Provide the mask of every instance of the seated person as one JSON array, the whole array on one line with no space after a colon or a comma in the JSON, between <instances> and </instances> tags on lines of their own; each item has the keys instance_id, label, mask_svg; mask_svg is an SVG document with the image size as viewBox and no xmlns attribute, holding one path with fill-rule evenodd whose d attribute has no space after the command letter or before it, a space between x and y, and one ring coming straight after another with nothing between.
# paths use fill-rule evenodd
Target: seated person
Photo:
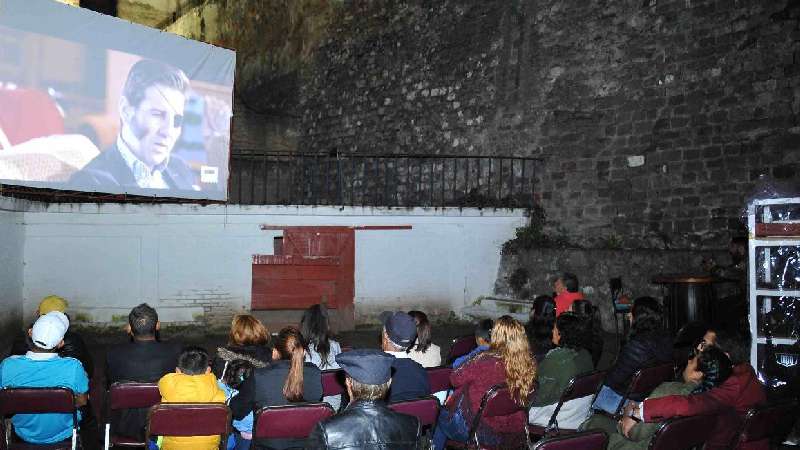
<instances>
[{"instance_id":1,"label":"seated person","mask_svg":"<svg viewBox=\"0 0 800 450\"><path fill-rule=\"evenodd\" d=\"M335 359L347 375L345 383L348 394L352 401L343 412L317 424L306 445L307 449L418 449L421 432L420 421L415 417L401 414L388 409L383 401L392 382L391 371L394 358L378 350L361 349L339 354Z\"/></svg>"},{"instance_id":2,"label":"seated person","mask_svg":"<svg viewBox=\"0 0 800 450\"><path fill-rule=\"evenodd\" d=\"M82 365L77 359L59 356L58 351L64 344L64 336L69 326L69 321L63 313L58 311L51 311L39 317L29 331L33 347L23 356L10 356L0 363L0 388L17 387L65 387L71 389L75 395L75 406L84 406L88 399L88 378ZM16 434L25 442L37 444L47 444L56 443L70 438L72 434L73 420L71 414L53 414L16 414L11 419Z\"/></svg>"},{"instance_id":3,"label":"seated person","mask_svg":"<svg viewBox=\"0 0 800 450\"><path fill-rule=\"evenodd\" d=\"M274 406L306 401L319 402L322 396L321 372L313 363L305 362L305 342L299 330L294 327L286 327L279 332L272 355L273 362L265 367L254 369L252 375L246 378L239 387L239 393L232 398L229 405L234 419L241 420L262 406ZM292 439L272 439L254 441L256 448L287 449L305 444Z\"/></svg>"},{"instance_id":4,"label":"seated person","mask_svg":"<svg viewBox=\"0 0 800 450\"><path fill-rule=\"evenodd\" d=\"M555 298L554 299L556 307L556 316L557 316L569 310L573 300L584 299L582 292L580 292L578 279L576 275L568 272L565 272L557 278L554 283Z\"/></svg>"},{"instance_id":5,"label":"seated person","mask_svg":"<svg viewBox=\"0 0 800 450\"><path fill-rule=\"evenodd\" d=\"M245 379L251 376L254 367L250 361L240 359L236 359L227 363L223 376L218 381L218 385L226 396L226 402L230 402L232 398L238 394L238 390ZM254 422L254 414L251 412L240 420L233 420L232 423L234 430L229 437L228 444L228 449L233 449L240 450L249 448L249 444L252 439L252 434Z\"/></svg>"},{"instance_id":6,"label":"seated person","mask_svg":"<svg viewBox=\"0 0 800 450\"><path fill-rule=\"evenodd\" d=\"M426 368L433 367L437 367L441 365L441 354L440 347L432 342L432 336L431 325L426 314L422 311L412 310L407 313L414 319L417 326L417 338L411 349L408 351L410 358Z\"/></svg>"},{"instance_id":7,"label":"seated person","mask_svg":"<svg viewBox=\"0 0 800 450\"><path fill-rule=\"evenodd\" d=\"M163 403L200 402L207 402L222 403L226 401L225 393L218 387L216 378L211 372L209 355L207 351L200 347L190 346L183 349L178 359L178 364L174 373L167 374L159 380L158 384ZM161 446L161 450L216 450L219 446L220 436L164 436Z\"/></svg>"},{"instance_id":8,"label":"seated person","mask_svg":"<svg viewBox=\"0 0 800 450\"><path fill-rule=\"evenodd\" d=\"M672 339L663 328L663 319L661 307L656 300L650 297L638 297L634 302L630 316L632 323L632 331L629 339L620 352L614 365L609 371L592 408L614 414L626 391L633 375L641 368L660 363L673 362L673 354Z\"/></svg>"},{"instance_id":9,"label":"seated person","mask_svg":"<svg viewBox=\"0 0 800 450\"><path fill-rule=\"evenodd\" d=\"M540 363L548 352L553 348L552 337L552 330L555 323L556 316L555 311L555 303L552 297L546 295L542 295L535 298L531 309L529 313L529 319L525 327L530 348L537 363Z\"/></svg>"},{"instance_id":10,"label":"seated person","mask_svg":"<svg viewBox=\"0 0 800 450\"><path fill-rule=\"evenodd\" d=\"M670 396L679 396L687 398L700 393L705 392L725 382L732 372L732 365L730 360L724 352L716 347L710 346L700 353L696 359L696 363L690 364L684 372L684 382L664 382L653 390L647 399L655 399ZM662 424L657 422L645 423L635 416L639 406L632 401L626 409L627 414L616 424L607 416L595 415L585 424L584 429L601 428L609 434L609 440L608 449L625 450L647 449L653 436Z\"/></svg>"},{"instance_id":11,"label":"seated person","mask_svg":"<svg viewBox=\"0 0 800 450\"><path fill-rule=\"evenodd\" d=\"M562 395L572 378L578 375L590 372L594 369L590 354L583 346L583 336L584 328L583 319L572 313L564 313L558 317L552 332L552 338L555 348L549 351L538 368L537 373L538 387L529 414L529 423L546 427ZM569 429L576 429L585 420L589 413L592 395L571 400L562 405L557 417L557 423L560 428Z\"/></svg>"},{"instance_id":12,"label":"seated person","mask_svg":"<svg viewBox=\"0 0 800 450\"><path fill-rule=\"evenodd\" d=\"M583 347L589 351L592 357L594 367L598 366L603 350L603 333L600 315L597 307L587 300L575 300L572 304L569 310L583 319L584 328L583 339Z\"/></svg>"},{"instance_id":13,"label":"seated person","mask_svg":"<svg viewBox=\"0 0 800 450\"><path fill-rule=\"evenodd\" d=\"M390 355L394 356L392 377L393 382L390 388L388 401L392 402L423 397L431 394L430 384L426 370L418 363L411 359L407 350L415 343L416 333L416 324L413 318L404 312L396 312L386 317L382 333L382 350Z\"/></svg>"},{"instance_id":14,"label":"seated person","mask_svg":"<svg viewBox=\"0 0 800 450\"><path fill-rule=\"evenodd\" d=\"M154 383L166 374L175 370L181 349L177 344L157 341L156 337L160 324L156 310L144 302L132 309L129 314L126 329L131 338L131 342L109 348L106 358L106 377L108 386L116 382L135 382ZM110 417L113 433L143 440L148 408L136 408L133 409L113 411Z\"/></svg>"},{"instance_id":15,"label":"seated person","mask_svg":"<svg viewBox=\"0 0 800 450\"><path fill-rule=\"evenodd\" d=\"M706 445L706 449L726 448L734 438L744 416L748 410L766 402L766 396L764 388L756 377L754 370L749 362L751 339L749 331L730 331L719 330L716 334L716 346L728 355L733 365L731 376L720 385L703 393L688 397L676 396L648 399L643 402L639 412L639 417L646 422L654 422L663 421L675 416L714 414L719 415L710 441ZM749 444L749 448L769 448L767 440ZM725 414L732 409L737 414Z\"/></svg>"},{"instance_id":16,"label":"seated person","mask_svg":"<svg viewBox=\"0 0 800 450\"><path fill-rule=\"evenodd\" d=\"M471 359L476 355L489 349L490 347L491 331L494 323L490 318L479 321L476 327L474 333L477 346L467 354L456 358L453 362L452 367L457 368L467 361Z\"/></svg>"}]
</instances>

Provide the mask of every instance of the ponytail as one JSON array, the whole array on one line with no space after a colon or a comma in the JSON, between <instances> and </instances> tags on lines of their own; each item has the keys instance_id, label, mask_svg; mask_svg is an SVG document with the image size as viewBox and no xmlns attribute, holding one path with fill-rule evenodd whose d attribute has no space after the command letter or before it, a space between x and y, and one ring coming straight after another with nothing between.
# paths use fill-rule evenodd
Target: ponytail
<instances>
[{"instance_id":1,"label":"ponytail","mask_svg":"<svg viewBox=\"0 0 800 450\"><path fill-rule=\"evenodd\" d=\"M276 347L282 359L290 360L290 368L282 392L286 399L291 402L304 401L303 390L304 348L304 343L302 335L298 329L294 327L288 327L281 330L278 335Z\"/></svg>"}]
</instances>

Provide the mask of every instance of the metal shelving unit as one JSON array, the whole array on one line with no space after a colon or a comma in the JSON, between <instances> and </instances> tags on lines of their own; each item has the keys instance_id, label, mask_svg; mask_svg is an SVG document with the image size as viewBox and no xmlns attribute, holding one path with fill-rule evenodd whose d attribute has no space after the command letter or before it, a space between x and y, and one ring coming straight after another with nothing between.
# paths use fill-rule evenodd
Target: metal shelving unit
<instances>
[{"instance_id":1,"label":"metal shelving unit","mask_svg":"<svg viewBox=\"0 0 800 450\"><path fill-rule=\"evenodd\" d=\"M776 279L773 266L773 257L796 249L800 257L800 218L775 219L772 213L790 208L800 209L800 197L755 200L748 207L749 253L748 285L749 297L749 318L751 334L755 337L751 349L751 363L754 368L758 368L764 353L758 351L760 346L765 346L767 339L763 332L762 319L773 310L776 301L800 301L800 286L787 286L785 280L780 275ZM773 345L794 345L798 338L795 330L783 335L774 334L771 340Z\"/></svg>"}]
</instances>

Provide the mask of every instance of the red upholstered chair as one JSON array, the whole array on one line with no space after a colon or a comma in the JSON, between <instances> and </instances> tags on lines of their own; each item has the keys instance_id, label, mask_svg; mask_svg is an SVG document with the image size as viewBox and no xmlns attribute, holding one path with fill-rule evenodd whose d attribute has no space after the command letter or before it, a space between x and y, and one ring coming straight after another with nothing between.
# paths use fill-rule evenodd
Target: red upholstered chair
<instances>
[{"instance_id":1,"label":"red upholstered chair","mask_svg":"<svg viewBox=\"0 0 800 450\"><path fill-rule=\"evenodd\" d=\"M335 369L331 370L326 370L321 372L321 379L323 396L331 396L346 393L345 380L345 372L341 369Z\"/></svg>"},{"instance_id":2,"label":"red upholstered chair","mask_svg":"<svg viewBox=\"0 0 800 450\"><path fill-rule=\"evenodd\" d=\"M483 397L479 408L470 426L468 442L474 442L480 449L481 445L478 435L478 430L481 420L485 418L508 416L527 411L527 407L518 405L510 395L509 391L505 383L502 383L491 387ZM458 441L448 440L446 445L449 447L460 448L467 448L467 443ZM525 430L521 431L527 435L527 431L526 427L521 427ZM525 416L527 422L527 413Z\"/></svg>"},{"instance_id":3,"label":"red upholstered chair","mask_svg":"<svg viewBox=\"0 0 800 450\"><path fill-rule=\"evenodd\" d=\"M161 397L157 384L153 383L137 383L129 382L127 383L115 383L110 386L109 390L106 394L105 410L104 414L105 426L104 449L107 450L112 447L145 447L147 443L136 439L120 435L115 435L111 427L111 413L118 410L138 408L149 408L154 405L160 403Z\"/></svg>"},{"instance_id":4,"label":"red upholstered chair","mask_svg":"<svg viewBox=\"0 0 800 450\"><path fill-rule=\"evenodd\" d=\"M653 437L648 448L651 450L682 450L697 447L702 447L710 437L715 425L715 417L710 415L703 416L675 417L663 423Z\"/></svg>"},{"instance_id":5,"label":"red upholstered chair","mask_svg":"<svg viewBox=\"0 0 800 450\"><path fill-rule=\"evenodd\" d=\"M230 432L231 424L231 412L227 405L220 403L161 403L151 407L148 414L148 420L146 430L146 441L150 442L151 436L207 436L220 435L220 449L225 450L227 445L227 438Z\"/></svg>"},{"instance_id":6,"label":"red upholstered chair","mask_svg":"<svg viewBox=\"0 0 800 450\"><path fill-rule=\"evenodd\" d=\"M550 418L546 427L535 425L529 425L529 433L535 436L556 435L564 433L574 433L578 430L566 429L560 429L558 425L557 418L559 412L563 405L568 401L592 395L598 391L606 374L606 371L595 371L580 375L573 378L563 392L555 409Z\"/></svg>"},{"instance_id":7,"label":"red upholstered chair","mask_svg":"<svg viewBox=\"0 0 800 450\"><path fill-rule=\"evenodd\" d=\"M605 450L608 442L608 437L605 432L598 430L592 430L584 432L568 435L551 437L539 441L531 448L534 450Z\"/></svg>"},{"instance_id":8,"label":"red upholstered chair","mask_svg":"<svg viewBox=\"0 0 800 450\"><path fill-rule=\"evenodd\" d=\"M397 412L417 417L420 421L421 428L433 426L438 418L439 408L439 402L434 396L428 396L422 398L396 402L388 404L389 408Z\"/></svg>"},{"instance_id":9,"label":"red upholstered chair","mask_svg":"<svg viewBox=\"0 0 800 450\"><path fill-rule=\"evenodd\" d=\"M475 348L477 347L474 334L467 336L463 336L453 339L452 344L447 356L446 362L451 365L456 358L467 354Z\"/></svg>"},{"instance_id":10,"label":"red upholstered chair","mask_svg":"<svg viewBox=\"0 0 800 450\"><path fill-rule=\"evenodd\" d=\"M72 435L70 439L58 443L45 445L36 445L12 441L13 433L9 421L4 420L4 437L5 449L9 450L20 449L42 449L55 450L70 449L75 450L77 446L77 432L78 428L77 411L74 401L74 394L70 389L64 388L5 388L0 391L0 415L4 419L19 413L33 414L46 413L64 413L72 415L73 422Z\"/></svg>"},{"instance_id":11,"label":"red upholstered chair","mask_svg":"<svg viewBox=\"0 0 800 450\"><path fill-rule=\"evenodd\" d=\"M638 401L644 400L659 384L668 381L673 380L675 376L675 366L674 362L669 362L643 368L636 372L632 378L625 394L620 401L612 417L616 420L620 419L625 403L628 399ZM604 411L595 411L599 413L604 414Z\"/></svg>"},{"instance_id":12,"label":"red upholstered chair","mask_svg":"<svg viewBox=\"0 0 800 450\"><path fill-rule=\"evenodd\" d=\"M434 367L426 369L428 375L431 392L447 391L452 387L450 383L450 376L453 370L451 367L443 366L438 367Z\"/></svg>"},{"instance_id":13,"label":"red upholstered chair","mask_svg":"<svg viewBox=\"0 0 800 450\"><path fill-rule=\"evenodd\" d=\"M296 404L264 407L257 411L254 417L253 439L305 439L310 435L317 423L334 415L333 409L326 403L298 403Z\"/></svg>"},{"instance_id":14,"label":"red upholstered chair","mask_svg":"<svg viewBox=\"0 0 800 450\"><path fill-rule=\"evenodd\" d=\"M736 440L730 448L737 448L742 444L769 439L775 442L783 439L790 431L797 418L797 411L798 405L797 401L789 401L776 404L758 407L750 410L745 417L741 432L736 436Z\"/></svg>"}]
</instances>

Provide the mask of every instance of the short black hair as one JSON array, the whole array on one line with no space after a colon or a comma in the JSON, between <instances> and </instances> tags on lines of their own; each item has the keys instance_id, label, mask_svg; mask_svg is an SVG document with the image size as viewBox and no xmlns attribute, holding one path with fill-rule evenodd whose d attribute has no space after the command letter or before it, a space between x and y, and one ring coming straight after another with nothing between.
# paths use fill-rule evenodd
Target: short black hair
<instances>
[{"instance_id":1,"label":"short black hair","mask_svg":"<svg viewBox=\"0 0 800 450\"><path fill-rule=\"evenodd\" d=\"M482 338L488 342L492 341L491 340L491 333L494 323L492 319L484 319L479 321L475 328L475 338Z\"/></svg>"},{"instance_id":2,"label":"short black hair","mask_svg":"<svg viewBox=\"0 0 800 450\"><path fill-rule=\"evenodd\" d=\"M198 346L189 346L184 347L178 359L178 367L182 373L189 375L199 375L205 373L209 366L209 356L207 350Z\"/></svg>"},{"instance_id":3,"label":"short black hair","mask_svg":"<svg viewBox=\"0 0 800 450\"><path fill-rule=\"evenodd\" d=\"M559 346L576 350L584 348L585 323L584 319L571 312L565 312L558 316L554 325L558 329L560 336Z\"/></svg>"},{"instance_id":4,"label":"short black hair","mask_svg":"<svg viewBox=\"0 0 800 450\"><path fill-rule=\"evenodd\" d=\"M142 303L131 310L128 319L132 334L138 337L143 337L154 336L156 331L156 326L158 322L158 315L155 309L151 307L146 303Z\"/></svg>"},{"instance_id":5,"label":"short black hair","mask_svg":"<svg viewBox=\"0 0 800 450\"><path fill-rule=\"evenodd\" d=\"M698 356L697 361L697 370L703 373L703 378L699 386L694 389L693 393L704 392L722 384L732 374L732 362L726 354L719 348L715 346L709 346L702 351Z\"/></svg>"},{"instance_id":6,"label":"short black hair","mask_svg":"<svg viewBox=\"0 0 800 450\"><path fill-rule=\"evenodd\" d=\"M751 336L749 330L718 330L716 336L716 340L715 345L727 354L734 365L750 362Z\"/></svg>"},{"instance_id":7,"label":"short black hair","mask_svg":"<svg viewBox=\"0 0 800 450\"><path fill-rule=\"evenodd\" d=\"M560 276L561 280L565 287L568 292L578 292L579 288L579 282L577 277L574 273L565 272Z\"/></svg>"}]
</instances>

